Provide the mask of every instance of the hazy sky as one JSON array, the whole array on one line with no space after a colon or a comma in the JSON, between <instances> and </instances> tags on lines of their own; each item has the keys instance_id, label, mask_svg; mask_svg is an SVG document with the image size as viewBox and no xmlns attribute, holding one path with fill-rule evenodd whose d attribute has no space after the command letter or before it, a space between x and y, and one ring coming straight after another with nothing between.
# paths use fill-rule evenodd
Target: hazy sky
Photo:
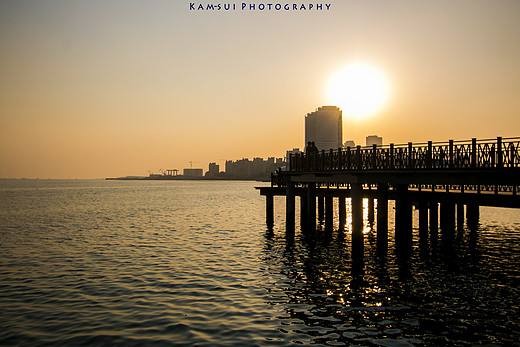
<instances>
[{"instance_id":1,"label":"hazy sky","mask_svg":"<svg viewBox=\"0 0 520 347\"><path fill-rule=\"evenodd\" d=\"M391 86L391 98L379 113L363 119L353 119L344 113L344 140L352 139L362 145L366 135L377 134L387 143L417 141L520 136L520 0L379 0L280 1L281 4L331 4L330 10L283 11L241 11L241 3L267 4L279 1L210 1L214 4L236 4L236 11L192 11L188 0L0 0L0 177L89 178L147 174L168 168L201 167L206 170L210 160L223 164L225 159L284 156L285 150L304 145L304 115L329 102L325 89L334 72L354 61L367 62L385 74Z\"/></svg>"}]
</instances>

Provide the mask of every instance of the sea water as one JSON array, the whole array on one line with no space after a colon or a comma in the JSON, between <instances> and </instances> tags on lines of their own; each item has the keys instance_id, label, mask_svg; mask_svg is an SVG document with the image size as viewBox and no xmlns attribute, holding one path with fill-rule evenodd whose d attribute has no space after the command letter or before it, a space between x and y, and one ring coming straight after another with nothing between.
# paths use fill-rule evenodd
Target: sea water
<instances>
[{"instance_id":1,"label":"sea water","mask_svg":"<svg viewBox=\"0 0 520 347\"><path fill-rule=\"evenodd\" d=\"M481 207L478 231L461 230L448 240L440 232L425 244L419 241L415 228L412 258L404 262L394 254L392 202L389 209L389 248L386 256L377 256L375 235L376 224L365 219L365 254L362 272L352 270L349 226L339 232L337 220L333 233L319 231L313 236L296 231L293 237L284 230L284 198L275 198L275 226L267 230L265 223L265 201L254 188L267 183L235 181L115 181L93 180L0 180L0 345L68 345L277 346L297 345L427 346L520 345L520 210ZM414 226L418 226L418 211L414 211Z\"/></svg>"}]
</instances>

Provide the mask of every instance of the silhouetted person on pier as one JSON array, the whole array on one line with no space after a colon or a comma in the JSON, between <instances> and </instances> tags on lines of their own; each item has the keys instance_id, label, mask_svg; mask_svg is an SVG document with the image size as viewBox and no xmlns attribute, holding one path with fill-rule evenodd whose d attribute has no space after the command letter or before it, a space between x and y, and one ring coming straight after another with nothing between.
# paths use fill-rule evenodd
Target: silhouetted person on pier
<instances>
[{"instance_id":1,"label":"silhouetted person on pier","mask_svg":"<svg viewBox=\"0 0 520 347\"><path fill-rule=\"evenodd\" d=\"M305 153L307 165L307 169L312 169L311 164L311 159L312 145L311 141L308 141L305 149Z\"/></svg>"},{"instance_id":2,"label":"silhouetted person on pier","mask_svg":"<svg viewBox=\"0 0 520 347\"><path fill-rule=\"evenodd\" d=\"M315 168L316 158L318 153L318 149L315 144L315 142L310 142L309 140L306 150L306 152L308 160L308 168L312 170L316 169Z\"/></svg>"},{"instance_id":3,"label":"silhouetted person on pier","mask_svg":"<svg viewBox=\"0 0 520 347\"><path fill-rule=\"evenodd\" d=\"M309 154L311 150L311 141L308 141L307 144L305 151L306 154Z\"/></svg>"}]
</instances>

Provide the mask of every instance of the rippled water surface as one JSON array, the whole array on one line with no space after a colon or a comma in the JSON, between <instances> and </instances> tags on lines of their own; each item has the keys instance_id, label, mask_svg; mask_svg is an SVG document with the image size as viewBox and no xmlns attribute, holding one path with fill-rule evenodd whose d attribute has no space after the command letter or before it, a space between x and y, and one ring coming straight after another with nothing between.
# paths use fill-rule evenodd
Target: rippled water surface
<instances>
[{"instance_id":1,"label":"rippled water surface","mask_svg":"<svg viewBox=\"0 0 520 347\"><path fill-rule=\"evenodd\" d=\"M352 271L349 232L318 232L313 238L296 231L295 237L287 236L284 230L284 199L276 198L275 229L265 230L265 201L253 187L266 184L257 182L50 180L0 180L0 345L134 345L261 346L303 344L385 346L467 346L493 344L507 346L520 346L520 211L481 207L481 225L477 231L462 230L449 239L438 236L422 247L414 230L414 250L411 261L401 262L394 253L391 215L389 249L386 257L376 257L374 230L378 227L366 220L364 271Z\"/></svg>"}]
</instances>

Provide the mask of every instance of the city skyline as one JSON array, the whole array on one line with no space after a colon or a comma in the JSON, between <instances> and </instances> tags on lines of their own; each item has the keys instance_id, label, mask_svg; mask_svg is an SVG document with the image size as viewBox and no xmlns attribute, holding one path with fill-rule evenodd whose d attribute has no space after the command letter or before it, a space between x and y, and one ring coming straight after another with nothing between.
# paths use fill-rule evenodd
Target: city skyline
<instances>
[{"instance_id":1,"label":"city skyline","mask_svg":"<svg viewBox=\"0 0 520 347\"><path fill-rule=\"evenodd\" d=\"M282 157L287 149L304 146L304 115L320 106L335 105L327 91L337 71L357 62L369 64L382 73L388 82L389 94L385 104L373 114L358 117L343 111L343 138L363 144L366 135L377 134L387 143L415 142L519 136L520 129L520 1L471 1L328 1L330 8L322 11L191 11L188 2L138 1L77 1L52 0L0 2L0 177L29 178L96 178L146 174L148 170L189 167L190 160L199 167L213 161L222 165L226 159Z\"/></svg>"}]
</instances>

